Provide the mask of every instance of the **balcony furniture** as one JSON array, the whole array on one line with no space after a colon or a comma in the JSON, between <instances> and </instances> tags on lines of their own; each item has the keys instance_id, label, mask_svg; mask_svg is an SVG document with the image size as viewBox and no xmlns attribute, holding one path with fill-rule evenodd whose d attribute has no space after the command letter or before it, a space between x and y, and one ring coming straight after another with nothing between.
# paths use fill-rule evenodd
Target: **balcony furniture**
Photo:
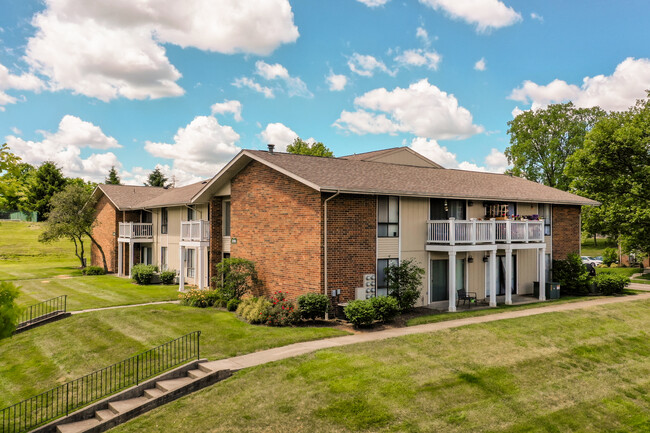
<instances>
[{"instance_id":1,"label":"balcony furniture","mask_svg":"<svg viewBox=\"0 0 650 433\"><path fill-rule=\"evenodd\" d=\"M475 292L469 292L464 289L460 289L458 290L457 291L457 298L456 305L458 306L459 302L462 300L464 306L466 301L469 302L469 307L471 307L472 302L476 302L477 300L477 293Z\"/></svg>"}]
</instances>

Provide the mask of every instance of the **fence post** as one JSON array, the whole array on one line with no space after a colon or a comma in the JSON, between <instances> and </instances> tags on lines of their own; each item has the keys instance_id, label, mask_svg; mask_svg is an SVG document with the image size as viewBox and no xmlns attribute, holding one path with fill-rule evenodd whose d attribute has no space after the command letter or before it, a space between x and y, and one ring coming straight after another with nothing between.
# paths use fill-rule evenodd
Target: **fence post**
<instances>
[{"instance_id":1,"label":"fence post","mask_svg":"<svg viewBox=\"0 0 650 433\"><path fill-rule=\"evenodd\" d=\"M139 385L139 358L140 354L136 355L136 385Z\"/></svg>"},{"instance_id":2,"label":"fence post","mask_svg":"<svg viewBox=\"0 0 650 433\"><path fill-rule=\"evenodd\" d=\"M201 359L200 358L200 339L201 331L198 331L197 336L197 360Z\"/></svg>"},{"instance_id":3,"label":"fence post","mask_svg":"<svg viewBox=\"0 0 650 433\"><path fill-rule=\"evenodd\" d=\"M68 416L69 412L69 386L70 382L66 383L66 404L65 402L66 408L66 416Z\"/></svg>"}]
</instances>

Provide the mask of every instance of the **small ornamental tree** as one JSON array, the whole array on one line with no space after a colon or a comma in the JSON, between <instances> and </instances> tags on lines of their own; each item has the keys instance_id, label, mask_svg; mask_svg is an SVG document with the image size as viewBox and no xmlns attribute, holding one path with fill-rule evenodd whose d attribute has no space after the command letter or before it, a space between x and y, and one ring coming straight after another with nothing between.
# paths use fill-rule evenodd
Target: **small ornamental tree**
<instances>
[{"instance_id":1,"label":"small ornamental tree","mask_svg":"<svg viewBox=\"0 0 650 433\"><path fill-rule=\"evenodd\" d=\"M577 295L587 295L590 291L591 279L580 257L577 253L570 253L565 260L554 260L552 265L553 279L559 282L561 286L562 294Z\"/></svg>"},{"instance_id":2,"label":"small ornamental tree","mask_svg":"<svg viewBox=\"0 0 650 433\"><path fill-rule=\"evenodd\" d=\"M211 279L215 284L217 289L228 299L241 299L243 295L252 291L259 283L254 262L241 258L225 258L215 266L216 275Z\"/></svg>"},{"instance_id":3,"label":"small ornamental tree","mask_svg":"<svg viewBox=\"0 0 650 433\"><path fill-rule=\"evenodd\" d=\"M19 294L18 287L8 282L0 282L0 339L8 337L12 335L17 326L21 311L15 301Z\"/></svg>"},{"instance_id":4,"label":"small ornamental tree","mask_svg":"<svg viewBox=\"0 0 650 433\"><path fill-rule=\"evenodd\" d=\"M612 265L611 264L616 262L618 258L618 253L616 249L614 248L606 248L603 252L602 256L603 258L603 263L608 266Z\"/></svg>"},{"instance_id":5,"label":"small ornamental tree","mask_svg":"<svg viewBox=\"0 0 650 433\"><path fill-rule=\"evenodd\" d=\"M420 289L425 270L417 265L411 258L403 261L398 265L389 265L385 270L385 277L389 295L397 299L401 313L402 312L412 309L420 295Z\"/></svg>"}]
</instances>

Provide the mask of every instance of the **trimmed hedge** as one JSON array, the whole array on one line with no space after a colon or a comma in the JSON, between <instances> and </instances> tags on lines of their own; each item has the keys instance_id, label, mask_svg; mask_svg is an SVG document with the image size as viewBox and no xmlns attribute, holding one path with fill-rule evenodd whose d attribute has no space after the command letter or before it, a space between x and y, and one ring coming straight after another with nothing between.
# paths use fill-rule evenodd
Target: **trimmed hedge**
<instances>
[{"instance_id":1,"label":"trimmed hedge","mask_svg":"<svg viewBox=\"0 0 650 433\"><path fill-rule=\"evenodd\" d=\"M329 305L329 299L325 294L309 293L299 296L297 299L298 308L302 318L309 320L315 320L313 319L324 317Z\"/></svg>"},{"instance_id":2,"label":"trimmed hedge","mask_svg":"<svg viewBox=\"0 0 650 433\"><path fill-rule=\"evenodd\" d=\"M624 276L619 274L607 273L602 273L594 277L593 281L596 291L605 295L619 294L623 292L624 288L629 285L629 280Z\"/></svg>"},{"instance_id":3,"label":"trimmed hedge","mask_svg":"<svg viewBox=\"0 0 650 433\"><path fill-rule=\"evenodd\" d=\"M86 276L97 275L105 275L106 273L103 267L95 266L89 266L82 269L82 275L88 275Z\"/></svg>"},{"instance_id":4,"label":"trimmed hedge","mask_svg":"<svg viewBox=\"0 0 650 433\"><path fill-rule=\"evenodd\" d=\"M134 266L131 270L131 276L133 280L137 283L141 285L146 285L150 284L152 279L154 275L158 270L157 266L151 265L138 264Z\"/></svg>"},{"instance_id":5,"label":"trimmed hedge","mask_svg":"<svg viewBox=\"0 0 650 433\"><path fill-rule=\"evenodd\" d=\"M391 296L387 296L385 297L375 297L370 299L370 302L374 310L375 320L382 322L387 322L391 321L399 314L400 310L400 306L399 301L395 298Z\"/></svg>"},{"instance_id":6,"label":"trimmed hedge","mask_svg":"<svg viewBox=\"0 0 650 433\"><path fill-rule=\"evenodd\" d=\"M371 300L355 300L348 302L347 306L344 308L344 312L349 321L356 326L371 325L375 319L375 312Z\"/></svg>"},{"instance_id":7,"label":"trimmed hedge","mask_svg":"<svg viewBox=\"0 0 650 433\"><path fill-rule=\"evenodd\" d=\"M162 284L169 285L173 284L176 277L176 271L174 270L169 270L165 271L160 272L160 279Z\"/></svg>"}]
</instances>

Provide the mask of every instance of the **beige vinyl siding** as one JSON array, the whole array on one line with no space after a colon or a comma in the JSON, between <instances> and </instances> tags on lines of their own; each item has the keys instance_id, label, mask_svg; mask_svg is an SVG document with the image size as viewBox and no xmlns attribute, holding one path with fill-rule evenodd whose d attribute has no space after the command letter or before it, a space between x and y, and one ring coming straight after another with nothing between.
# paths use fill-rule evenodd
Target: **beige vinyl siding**
<instances>
[{"instance_id":1,"label":"beige vinyl siding","mask_svg":"<svg viewBox=\"0 0 650 433\"><path fill-rule=\"evenodd\" d=\"M413 259L418 265L426 270L425 274L422 279L422 287L420 299L418 305L424 305L428 304L428 283L427 285L429 269L428 253L425 251L425 247L427 238L427 224L429 208L428 204L429 200L425 198L413 198L401 197L401 214L400 218L401 230L401 260Z\"/></svg>"},{"instance_id":2,"label":"beige vinyl siding","mask_svg":"<svg viewBox=\"0 0 650 433\"><path fill-rule=\"evenodd\" d=\"M399 258L399 237L391 237L389 238L377 238L377 258Z\"/></svg>"},{"instance_id":3,"label":"beige vinyl siding","mask_svg":"<svg viewBox=\"0 0 650 433\"><path fill-rule=\"evenodd\" d=\"M466 267L468 275L468 283L466 289L471 292L476 292L478 299L485 299L485 275L487 263L483 262L483 256L489 253L481 251L467 253L473 257L473 263L466 263Z\"/></svg>"},{"instance_id":4,"label":"beige vinyl siding","mask_svg":"<svg viewBox=\"0 0 650 433\"><path fill-rule=\"evenodd\" d=\"M411 153L407 151L398 151L396 152L392 152L386 155L382 155L370 158L369 160L376 162L380 162L405 165L425 167L437 167L435 165L425 159Z\"/></svg>"},{"instance_id":5,"label":"beige vinyl siding","mask_svg":"<svg viewBox=\"0 0 650 433\"><path fill-rule=\"evenodd\" d=\"M533 282L537 280L537 250L517 250L518 289L517 294L533 294Z\"/></svg>"},{"instance_id":6,"label":"beige vinyl siding","mask_svg":"<svg viewBox=\"0 0 650 433\"><path fill-rule=\"evenodd\" d=\"M484 206L482 201L475 201L469 200L467 207L467 219L471 219L474 218L478 219L479 218L483 219L485 216L485 211ZM470 201L472 202L472 206L468 206Z\"/></svg>"}]
</instances>

